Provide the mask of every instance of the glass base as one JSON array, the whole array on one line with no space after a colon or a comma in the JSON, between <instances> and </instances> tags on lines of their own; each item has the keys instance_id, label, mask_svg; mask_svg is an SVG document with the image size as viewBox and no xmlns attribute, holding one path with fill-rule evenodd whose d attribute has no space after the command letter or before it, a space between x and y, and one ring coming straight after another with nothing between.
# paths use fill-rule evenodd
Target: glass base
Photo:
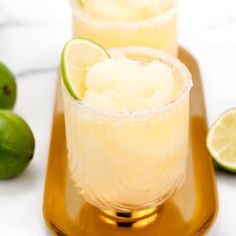
<instances>
[{"instance_id":1,"label":"glass base","mask_svg":"<svg viewBox=\"0 0 236 236\"><path fill-rule=\"evenodd\" d=\"M155 207L147 209L128 212L118 212L107 210L103 210L97 209L97 214L99 218L100 219L104 222L113 226L115 226L119 228L130 228L134 229L143 228L154 222L158 217L160 213L162 206L157 206L159 207Z\"/></svg>"}]
</instances>

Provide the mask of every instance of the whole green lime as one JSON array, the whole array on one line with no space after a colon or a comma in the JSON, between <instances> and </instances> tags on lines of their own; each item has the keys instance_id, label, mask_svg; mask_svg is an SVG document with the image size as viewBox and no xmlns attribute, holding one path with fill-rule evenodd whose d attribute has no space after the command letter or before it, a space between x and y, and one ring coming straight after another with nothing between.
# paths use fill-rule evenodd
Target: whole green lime
<instances>
[{"instance_id":1,"label":"whole green lime","mask_svg":"<svg viewBox=\"0 0 236 236\"><path fill-rule=\"evenodd\" d=\"M16 176L22 172L26 168L33 157L35 145L35 142L33 134L30 128L26 122L20 117L14 113L10 111L6 110L0 110L0 179L4 179L9 178Z\"/></svg>"},{"instance_id":2,"label":"whole green lime","mask_svg":"<svg viewBox=\"0 0 236 236\"><path fill-rule=\"evenodd\" d=\"M16 99L17 88L16 83L14 76L6 66L0 62L0 108L7 109L11 109L14 107Z\"/></svg>"}]
</instances>

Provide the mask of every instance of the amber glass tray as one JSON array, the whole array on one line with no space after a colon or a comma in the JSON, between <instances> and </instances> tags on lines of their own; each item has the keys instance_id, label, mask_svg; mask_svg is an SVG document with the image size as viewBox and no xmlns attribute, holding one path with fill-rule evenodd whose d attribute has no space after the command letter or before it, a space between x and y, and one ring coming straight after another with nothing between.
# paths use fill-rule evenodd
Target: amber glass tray
<instances>
[{"instance_id":1,"label":"amber glass tray","mask_svg":"<svg viewBox=\"0 0 236 236\"><path fill-rule=\"evenodd\" d=\"M159 217L156 222L143 229L136 230L132 229L117 228L106 224L98 219L94 208L85 202L76 191L69 177L67 169L67 155L65 134L63 108L61 94L59 84L57 89L52 133L45 188L44 203L43 209L45 220L52 233L56 235L77 236L176 236L199 235L204 235L213 223L217 213L217 197L213 164L205 146L205 140L207 129L206 116L201 82L201 78L198 66L193 57L184 49L180 49L179 57L182 62L186 64L193 76L194 87L191 93L190 132L190 136L189 153L186 182L179 192L172 198L164 204Z\"/></svg>"}]
</instances>

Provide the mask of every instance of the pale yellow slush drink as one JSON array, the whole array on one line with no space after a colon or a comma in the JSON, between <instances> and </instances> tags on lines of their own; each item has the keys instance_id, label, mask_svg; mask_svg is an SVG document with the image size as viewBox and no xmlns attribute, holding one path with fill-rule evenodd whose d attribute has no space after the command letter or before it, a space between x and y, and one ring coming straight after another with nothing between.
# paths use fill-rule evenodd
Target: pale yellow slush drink
<instances>
[{"instance_id":1,"label":"pale yellow slush drink","mask_svg":"<svg viewBox=\"0 0 236 236\"><path fill-rule=\"evenodd\" d=\"M85 1L79 0L70 0L72 9L72 17L73 33L75 37L86 38L94 41L107 48L115 47L134 46L143 46L160 49L176 56L178 47L177 40L177 0L125 0L89 0Z\"/></svg>"},{"instance_id":2,"label":"pale yellow slush drink","mask_svg":"<svg viewBox=\"0 0 236 236\"><path fill-rule=\"evenodd\" d=\"M192 84L191 76L186 67L179 61L166 53L153 49L141 47L128 47L108 50L112 58L96 64L88 69L86 81L86 90L81 100L75 100L63 85L65 112L65 118L69 164L71 175L75 185L88 202L100 209L121 212L126 212L154 207L160 205L173 195L181 186L185 178L188 144L189 108L189 94Z\"/></svg>"}]
</instances>

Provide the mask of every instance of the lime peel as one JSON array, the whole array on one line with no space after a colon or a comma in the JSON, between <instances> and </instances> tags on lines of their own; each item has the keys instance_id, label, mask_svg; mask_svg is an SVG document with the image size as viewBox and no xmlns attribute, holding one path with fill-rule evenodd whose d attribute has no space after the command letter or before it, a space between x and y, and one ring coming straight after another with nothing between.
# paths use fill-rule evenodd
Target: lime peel
<instances>
[{"instance_id":1,"label":"lime peel","mask_svg":"<svg viewBox=\"0 0 236 236\"><path fill-rule=\"evenodd\" d=\"M16 101L17 91L17 87L14 75L12 73L4 64L0 62L0 108L7 109L12 109L14 106Z\"/></svg>"},{"instance_id":2,"label":"lime peel","mask_svg":"<svg viewBox=\"0 0 236 236\"><path fill-rule=\"evenodd\" d=\"M32 131L26 122L20 117L14 113L10 111L6 110L0 110L0 179L5 179L14 177L20 174L29 164L33 157L35 145L35 140Z\"/></svg>"}]
</instances>

